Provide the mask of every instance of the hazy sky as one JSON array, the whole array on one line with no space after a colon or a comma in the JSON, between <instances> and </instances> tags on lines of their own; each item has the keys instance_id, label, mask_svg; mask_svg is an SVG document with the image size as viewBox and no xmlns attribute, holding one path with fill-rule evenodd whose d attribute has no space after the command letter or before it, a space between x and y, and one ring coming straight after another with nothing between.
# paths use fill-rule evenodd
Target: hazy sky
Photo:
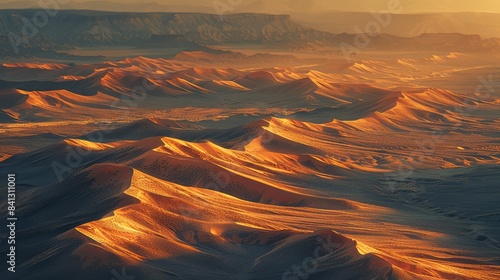
<instances>
[{"instance_id":1,"label":"hazy sky","mask_svg":"<svg viewBox=\"0 0 500 280\"><path fill-rule=\"evenodd\" d=\"M155 2L162 5L169 6L173 9L181 9L184 11L215 13L214 3L226 3L227 5L221 7L225 8L230 7L232 12L259 12L272 13L303 12L311 13L331 10L346 11L379 11L387 8L389 2L399 2L403 8L403 13L428 12L496 12L500 13L500 0L155 0L113 0L118 3L132 3L136 4L143 3ZM29 5L37 7L39 0L0 0L0 8L2 8L2 3L11 3L8 5L4 4L3 8L11 8L15 6L25 7ZM70 0L66 6L70 8L88 8L93 6L88 4L97 0ZM143 4L145 8L151 9L151 5ZM58 1L56 0L40 0L43 2ZM120 10L120 4L116 4L116 9ZM64 2L69 0L60 0L59 1ZM126 8L122 5L121 9ZM102 3L106 1L98 1Z\"/></svg>"}]
</instances>

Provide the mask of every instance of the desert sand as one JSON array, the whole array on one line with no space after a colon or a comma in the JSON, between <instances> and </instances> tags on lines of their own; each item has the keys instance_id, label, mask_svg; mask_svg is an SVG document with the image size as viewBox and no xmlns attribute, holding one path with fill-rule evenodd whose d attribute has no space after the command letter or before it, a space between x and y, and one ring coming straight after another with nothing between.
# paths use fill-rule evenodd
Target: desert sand
<instances>
[{"instance_id":1,"label":"desert sand","mask_svg":"<svg viewBox=\"0 0 500 280\"><path fill-rule=\"evenodd\" d=\"M500 279L500 131L499 53L493 52L467 52L366 50L351 60L339 55L288 50L264 52L240 46L236 52L183 51L168 59L139 56L101 62L78 63L9 61L0 65L0 174L17 173L18 259L15 277L2 267L2 279L110 279L123 268L136 279L269 279L470 279L493 280ZM8 206L2 199L2 218ZM8 252L1 246L2 257Z\"/></svg>"}]
</instances>

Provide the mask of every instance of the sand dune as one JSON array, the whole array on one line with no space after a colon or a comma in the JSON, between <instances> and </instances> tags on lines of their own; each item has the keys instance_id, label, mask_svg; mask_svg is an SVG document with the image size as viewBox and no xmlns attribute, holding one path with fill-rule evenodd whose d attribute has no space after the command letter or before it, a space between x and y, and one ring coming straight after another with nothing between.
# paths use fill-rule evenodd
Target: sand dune
<instances>
[{"instance_id":1,"label":"sand dune","mask_svg":"<svg viewBox=\"0 0 500 280\"><path fill-rule=\"evenodd\" d=\"M123 140L137 140L157 136L166 136L182 138L184 137L193 138L197 137L198 133L196 132L204 130L204 127L191 122L175 121L164 119L152 118L148 118L133 122L125 126L112 129L103 130L104 137L103 141L108 142ZM91 139L93 132L79 137L83 139Z\"/></svg>"},{"instance_id":2,"label":"sand dune","mask_svg":"<svg viewBox=\"0 0 500 280\"><path fill-rule=\"evenodd\" d=\"M422 129L429 129L444 124L450 127L462 125L462 119L471 117L466 114L467 106L479 106L478 101L466 96L456 94L449 91L434 89L426 89L428 90L402 93L400 97L385 100L387 104L379 104L376 111L372 111L372 114L354 121L348 121L346 124L359 130L406 131L410 131Z\"/></svg>"},{"instance_id":3,"label":"sand dune","mask_svg":"<svg viewBox=\"0 0 500 280\"><path fill-rule=\"evenodd\" d=\"M273 68L258 70L236 70L229 68L217 69L195 68L161 60L154 60L140 57L135 59L128 59L114 63L103 63L86 76L71 75L69 70L61 73L62 81L59 77L53 81L33 81L13 82L7 81L0 83L0 87L4 88L2 95L8 98L6 104L13 113L43 118L76 118L75 112L82 112L86 116L93 114L103 114L96 110L80 110L83 106L87 108L114 110L117 106L105 105L118 103L120 108L130 103L137 103L146 110L158 102L168 102L176 106L185 102L191 102L194 95L207 95L202 104L219 104L222 98L240 108L265 97L269 99L269 103L280 107L286 104L292 108L300 109L322 104L332 107L344 104L351 105L355 103L362 107L359 111L365 110L372 111L378 110L390 103L383 101L385 95L393 95L397 93L363 85L341 84L336 82L335 76L319 72L302 73L291 68ZM16 104L20 99L19 93L29 97L23 104ZM88 65L81 65L76 72L87 71ZM144 96L148 101L136 100L138 95ZM70 109L73 114L66 114ZM127 102L120 102L120 100L130 100Z\"/></svg>"},{"instance_id":4,"label":"sand dune","mask_svg":"<svg viewBox=\"0 0 500 280\"><path fill-rule=\"evenodd\" d=\"M62 64L44 63L46 64L28 63L4 63L0 66L2 66L6 68L24 68L33 69L54 70L59 70L64 69L68 67L68 65Z\"/></svg>"},{"instance_id":5,"label":"sand dune","mask_svg":"<svg viewBox=\"0 0 500 280\"><path fill-rule=\"evenodd\" d=\"M79 270L79 262L88 263L97 257L103 265L119 264L131 266L136 274L157 277L163 273L181 275L185 277L201 277L196 270L184 270L194 262L199 269L203 270L207 279L232 279L232 274L219 274L217 266L211 265L223 260L226 264L250 277L262 277L261 271L266 271L268 279L280 279L296 263L300 265L306 256L319 265L309 275L318 279L328 279L332 277L359 277L367 275L387 279L420 279L447 278L470 279L455 274L444 265L434 269L423 262L418 266L402 258L378 251L329 230L310 232L304 231L305 223L310 225L321 221L325 222L325 217L333 215L337 217L336 225L344 228L353 227L345 224L355 216L358 223L362 221L369 223L368 213L383 213L389 210L367 205L337 210L274 206L268 200L265 204L242 200L223 194L227 189L214 190L192 186L186 181L180 182L166 172L157 173L149 169L147 174L133 168L114 164L97 164L78 172L62 181L34 191L23 198L35 202L21 210L27 221L51 213L50 218L43 223L43 227L26 228L25 230L38 235L48 231L56 239L69 245L60 249L71 252L73 257L63 262L70 268ZM43 246L35 245L29 250L40 254L27 261L22 274L27 279L46 274L43 270L30 276L25 272L40 266L42 259L45 264L60 261L55 252L42 253ZM163 139L165 146L160 152L179 153L172 140ZM65 201L40 210L36 206L55 200ZM152 264L146 269L136 265L145 260ZM96 268L95 275L104 275L110 272ZM60 214L72 224L60 224ZM69 141L73 145L88 145L88 143ZM141 167L148 166L144 160L140 160ZM287 198L282 193L273 198ZM304 211L310 212L306 218L302 216ZM54 212L61 206L65 211ZM279 214L280 220L273 219Z\"/></svg>"},{"instance_id":6,"label":"sand dune","mask_svg":"<svg viewBox=\"0 0 500 280\"><path fill-rule=\"evenodd\" d=\"M0 110L0 119L2 123L13 123L18 121L18 118L14 115L3 110Z\"/></svg>"},{"instance_id":7,"label":"sand dune","mask_svg":"<svg viewBox=\"0 0 500 280\"><path fill-rule=\"evenodd\" d=\"M4 91L0 91L0 98L2 98L2 104L0 105L0 109L6 109L17 106L18 105L25 102L29 95L23 94L23 92L19 90L2 90Z\"/></svg>"},{"instance_id":8,"label":"sand dune","mask_svg":"<svg viewBox=\"0 0 500 280\"><path fill-rule=\"evenodd\" d=\"M189 69L178 71L179 72L174 72L168 75L168 77L177 78L181 78L186 79L191 81L198 80L220 80L222 79L231 80L241 75L241 72L236 70L230 69L223 69L193 68L187 68Z\"/></svg>"},{"instance_id":9,"label":"sand dune","mask_svg":"<svg viewBox=\"0 0 500 280\"><path fill-rule=\"evenodd\" d=\"M497 182L500 159L498 97L481 98L474 90L478 74L487 78L495 58L466 53L384 54L382 60L378 53L349 62L327 59L302 60L285 55L185 52L171 60L142 57L92 64L8 63L0 68L0 134L0 170L18 171L19 253L19 272L16 279L111 279L111 271L123 267L137 279L407 279L497 279L500 266ZM148 86L143 99L134 98L134 88Z\"/></svg>"}]
</instances>

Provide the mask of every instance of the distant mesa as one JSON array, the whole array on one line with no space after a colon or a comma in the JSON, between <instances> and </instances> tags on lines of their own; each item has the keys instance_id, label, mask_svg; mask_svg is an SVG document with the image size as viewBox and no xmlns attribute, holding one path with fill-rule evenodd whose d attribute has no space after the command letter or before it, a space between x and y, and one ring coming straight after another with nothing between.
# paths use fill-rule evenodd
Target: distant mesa
<instances>
[{"instance_id":1,"label":"distant mesa","mask_svg":"<svg viewBox=\"0 0 500 280\"><path fill-rule=\"evenodd\" d=\"M288 15L246 14L229 14L224 16L224 21L220 21L219 15L196 13L117 13L92 11L59 11L58 16L51 19L50 28L40 29L40 35L29 40L29 45L24 44L18 45L18 52L14 51L10 45L6 30L0 30L0 58L27 58L40 57L73 60L86 59L104 59L103 54L90 56L71 54L71 50L90 47L130 47L140 49L161 49L165 52L159 56L171 58L175 54L186 50L193 53L182 53L175 58L181 60L192 60L199 51L214 54L225 55L224 51L217 50L207 45L227 45L256 44L279 49L298 50L317 45L334 47L341 54L340 45L344 43L354 44L357 34L346 34L346 31L329 33L299 24ZM380 34L366 47L371 50L384 49L417 50L422 48L446 51L499 50L500 41L496 39L483 39L478 35L466 35L458 34L454 31L449 33L429 30L428 33L400 37L392 35ZM0 11L0 19L13 30L21 30L23 25L22 18L31 18L33 13L29 10ZM197 58L206 61L214 59L205 55ZM80 32L67 32L68 26ZM254 59L266 59L265 55L252 57ZM292 59L284 57L280 59Z\"/></svg>"}]
</instances>

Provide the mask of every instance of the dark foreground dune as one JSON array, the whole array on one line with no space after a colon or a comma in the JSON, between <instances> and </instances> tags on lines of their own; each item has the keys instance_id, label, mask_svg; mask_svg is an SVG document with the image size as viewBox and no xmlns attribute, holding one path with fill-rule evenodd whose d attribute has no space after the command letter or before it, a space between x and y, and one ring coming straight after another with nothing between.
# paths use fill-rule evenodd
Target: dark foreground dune
<instances>
[{"instance_id":1,"label":"dark foreground dune","mask_svg":"<svg viewBox=\"0 0 500 280\"><path fill-rule=\"evenodd\" d=\"M18 262L15 276L2 268L2 279L111 279L125 273L138 279L314 279L498 279L500 275L500 213L498 185L500 170L498 91L474 95L475 81L470 73L456 83L448 80L470 70L470 61L484 61L484 67L475 67L475 74L486 77L492 68L481 55L451 54L392 60L367 60L333 68L330 61L302 67L272 68L218 67L175 60L139 58L93 65L35 64L3 64L0 86L1 173L17 172ZM143 85L148 89L141 96L131 89ZM22 71L32 71L33 76L18 79ZM445 78L431 75L435 69L447 74ZM7 203L0 204L4 219ZM190 52L190 59L205 55ZM8 254L3 245L0 254Z\"/></svg>"}]
</instances>

